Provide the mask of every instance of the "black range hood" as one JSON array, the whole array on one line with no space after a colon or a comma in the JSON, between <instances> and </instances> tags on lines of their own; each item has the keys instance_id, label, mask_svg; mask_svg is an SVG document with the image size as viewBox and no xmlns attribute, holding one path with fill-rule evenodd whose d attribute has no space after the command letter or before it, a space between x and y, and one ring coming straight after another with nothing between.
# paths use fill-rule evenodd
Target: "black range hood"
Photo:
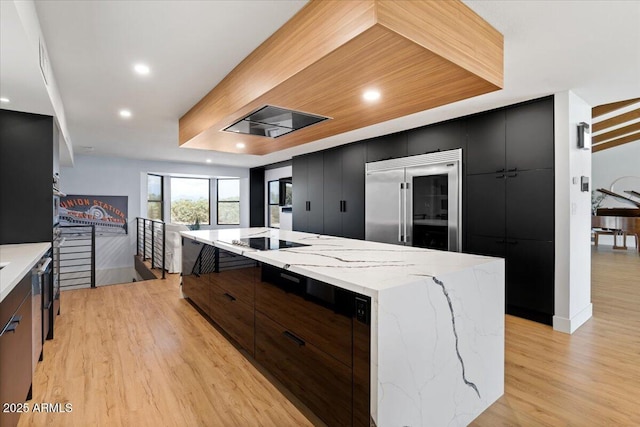
<instances>
[{"instance_id":1,"label":"black range hood","mask_svg":"<svg viewBox=\"0 0 640 427\"><path fill-rule=\"evenodd\" d=\"M230 126L224 129L224 131L236 133L269 137L276 138L311 125L321 122L330 118L327 117L266 105L242 118Z\"/></svg>"}]
</instances>

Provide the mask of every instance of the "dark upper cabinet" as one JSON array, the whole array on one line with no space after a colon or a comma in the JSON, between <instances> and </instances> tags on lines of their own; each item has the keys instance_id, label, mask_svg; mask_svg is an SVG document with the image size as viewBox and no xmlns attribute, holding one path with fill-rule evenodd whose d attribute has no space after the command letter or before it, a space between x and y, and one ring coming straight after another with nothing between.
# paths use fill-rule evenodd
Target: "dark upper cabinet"
<instances>
[{"instance_id":1,"label":"dark upper cabinet","mask_svg":"<svg viewBox=\"0 0 640 427\"><path fill-rule=\"evenodd\" d=\"M466 120L456 120L442 123L407 131L407 152L409 156L423 154L438 151L443 151L462 148L464 152L466 148Z\"/></svg>"},{"instance_id":2,"label":"dark upper cabinet","mask_svg":"<svg viewBox=\"0 0 640 427\"><path fill-rule=\"evenodd\" d=\"M506 185L506 235L511 238L532 239L550 241L554 239L554 175L553 170L547 169L520 171L507 174Z\"/></svg>"},{"instance_id":3,"label":"dark upper cabinet","mask_svg":"<svg viewBox=\"0 0 640 427\"><path fill-rule=\"evenodd\" d=\"M466 207L464 208L466 212L466 232L470 235L503 237L505 234L505 217L506 211L505 188L505 174L483 174L481 175L473 175L467 176L466 183Z\"/></svg>"},{"instance_id":4,"label":"dark upper cabinet","mask_svg":"<svg viewBox=\"0 0 640 427\"><path fill-rule=\"evenodd\" d=\"M314 233L324 233L323 218L324 191L323 186L324 168L323 151L293 158L292 166L293 192L293 230Z\"/></svg>"},{"instance_id":5,"label":"dark upper cabinet","mask_svg":"<svg viewBox=\"0 0 640 427\"><path fill-rule=\"evenodd\" d=\"M54 117L0 109L0 192L2 199L0 206L0 244L45 242L52 240L53 213L53 200L52 185L54 154L58 141L54 139Z\"/></svg>"},{"instance_id":6,"label":"dark upper cabinet","mask_svg":"<svg viewBox=\"0 0 640 427\"><path fill-rule=\"evenodd\" d=\"M400 132L394 134L382 136L363 141L366 145L366 162L371 162L393 158L407 157L407 132Z\"/></svg>"},{"instance_id":7,"label":"dark upper cabinet","mask_svg":"<svg viewBox=\"0 0 640 427\"><path fill-rule=\"evenodd\" d=\"M473 116L467 119L467 142L466 163L466 174L493 173L504 170L505 166L505 153L506 145L505 122L505 110L499 110Z\"/></svg>"},{"instance_id":8,"label":"dark upper cabinet","mask_svg":"<svg viewBox=\"0 0 640 427\"><path fill-rule=\"evenodd\" d=\"M507 143L506 160L507 168L521 170L547 168L553 168L554 164L554 101L552 96L543 99L519 105L506 109L506 139Z\"/></svg>"},{"instance_id":9,"label":"dark upper cabinet","mask_svg":"<svg viewBox=\"0 0 640 427\"><path fill-rule=\"evenodd\" d=\"M364 239L364 189L365 179L364 175L365 161L365 145L361 143L350 144L334 149L326 151L324 156L324 234L360 239Z\"/></svg>"}]
</instances>

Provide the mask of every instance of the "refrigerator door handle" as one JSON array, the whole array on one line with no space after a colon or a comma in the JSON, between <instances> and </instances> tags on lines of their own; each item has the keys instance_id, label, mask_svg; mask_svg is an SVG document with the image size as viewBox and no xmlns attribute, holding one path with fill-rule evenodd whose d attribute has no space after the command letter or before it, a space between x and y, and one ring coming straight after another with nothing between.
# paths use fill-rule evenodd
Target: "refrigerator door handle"
<instances>
[{"instance_id":1,"label":"refrigerator door handle","mask_svg":"<svg viewBox=\"0 0 640 427\"><path fill-rule=\"evenodd\" d=\"M404 241L404 237L402 233L403 227L403 195L404 183L400 182L400 187L398 201L398 239L399 243Z\"/></svg>"},{"instance_id":2,"label":"refrigerator door handle","mask_svg":"<svg viewBox=\"0 0 640 427\"><path fill-rule=\"evenodd\" d=\"M411 230L408 231L409 213L412 209L411 203L412 201L411 195L409 192L409 182L406 182L405 185L404 209L403 228L404 228L403 232L404 236L404 243L409 243L410 233L413 231Z\"/></svg>"}]
</instances>

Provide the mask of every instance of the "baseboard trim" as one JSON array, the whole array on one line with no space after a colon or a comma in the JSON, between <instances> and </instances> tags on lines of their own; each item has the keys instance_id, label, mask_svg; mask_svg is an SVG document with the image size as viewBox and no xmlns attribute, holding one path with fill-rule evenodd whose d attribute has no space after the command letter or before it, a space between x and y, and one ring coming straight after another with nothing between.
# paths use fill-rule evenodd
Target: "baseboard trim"
<instances>
[{"instance_id":1,"label":"baseboard trim","mask_svg":"<svg viewBox=\"0 0 640 427\"><path fill-rule=\"evenodd\" d=\"M590 302L584 309L570 319L558 316L553 316L553 329L562 332L570 334L574 332L582 325L588 320L592 317L592 313L593 307Z\"/></svg>"}]
</instances>

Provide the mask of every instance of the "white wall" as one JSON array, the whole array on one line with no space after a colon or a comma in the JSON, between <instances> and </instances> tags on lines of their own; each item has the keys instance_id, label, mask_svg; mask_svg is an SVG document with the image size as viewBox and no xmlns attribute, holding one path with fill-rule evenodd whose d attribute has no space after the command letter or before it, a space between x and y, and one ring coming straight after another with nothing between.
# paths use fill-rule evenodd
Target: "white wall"
<instances>
[{"instance_id":1,"label":"white wall","mask_svg":"<svg viewBox=\"0 0 640 427\"><path fill-rule=\"evenodd\" d=\"M292 177L292 166L284 166L284 167L265 170L265 179L264 177L265 185L265 224L268 224L269 217L268 200L269 202L268 182L282 178ZM292 212L282 212L282 208L280 208L280 229L285 230L292 230Z\"/></svg>"},{"instance_id":2,"label":"white wall","mask_svg":"<svg viewBox=\"0 0 640 427\"><path fill-rule=\"evenodd\" d=\"M631 184L635 187L625 189L640 191L640 140L594 153L592 159L592 163L593 189L601 188L610 189L611 184L619 178L624 177L636 177L636 179L625 179L627 185ZM633 206L621 203L610 197L606 197L600 207L624 207L629 208ZM608 245L613 245L613 236L601 236L599 240L599 244ZM634 247L635 243L634 237L631 236L626 239L629 246Z\"/></svg>"},{"instance_id":3,"label":"white wall","mask_svg":"<svg viewBox=\"0 0 640 427\"><path fill-rule=\"evenodd\" d=\"M591 209L591 192L580 192L580 176L591 177L591 151L577 149L577 125L581 122L591 123L591 106L569 90L555 95L554 115L555 127L555 314L553 320L553 328L567 333L572 333L592 316L591 292L591 251L590 247Z\"/></svg>"},{"instance_id":4,"label":"white wall","mask_svg":"<svg viewBox=\"0 0 640 427\"><path fill-rule=\"evenodd\" d=\"M105 195L115 195L128 196L128 216L129 232L128 236L96 237L96 270L98 284L122 282L124 269L133 268L133 256L136 251L136 217L146 215L146 198L147 194L146 173L194 175L204 177L240 177L240 227L249 227L249 170L245 168L228 167L216 165L202 165L138 160L119 158L75 155L75 167L61 167L61 190L68 194ZM215 223L214 215L211 221Z\"/></svg>"}]
</instances>

